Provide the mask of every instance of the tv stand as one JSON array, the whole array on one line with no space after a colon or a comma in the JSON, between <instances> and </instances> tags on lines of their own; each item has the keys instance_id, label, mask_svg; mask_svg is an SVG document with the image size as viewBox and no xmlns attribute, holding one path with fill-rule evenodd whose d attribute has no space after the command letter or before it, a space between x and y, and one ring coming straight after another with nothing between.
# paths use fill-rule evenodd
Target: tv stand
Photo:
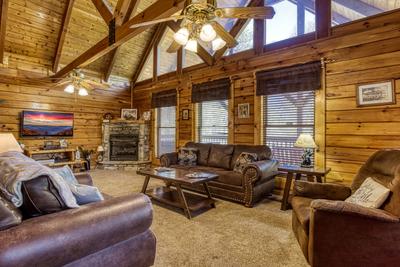
<instances>
[{"instance_id":1,"label":"tv stand","mask_svg":"<svg viewBox=\"0 0 400 267\"><path fill-rule=\"evenodd\" d=\"M74 149L64 148L66 149L58 149L46 150L42 149L30 150L25 150L25 154L29 157L33 159L42 163L42 164L52 168L66 166L70 166L73 171L76 166L80 169L88 163L84 160L75 158L75 154L76 150ZM52 162L56 156L62 156L64 160L60 161L56 161Z\"/></svg>"}]
</instances>

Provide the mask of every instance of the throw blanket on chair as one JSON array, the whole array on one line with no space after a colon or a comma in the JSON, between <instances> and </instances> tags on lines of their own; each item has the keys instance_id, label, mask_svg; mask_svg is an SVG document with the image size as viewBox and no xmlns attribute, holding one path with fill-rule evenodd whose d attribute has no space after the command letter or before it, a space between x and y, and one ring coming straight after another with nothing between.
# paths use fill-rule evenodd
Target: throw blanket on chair
<instances>
[{"instance_id":1,"label":"throw blanket on chair","mask_svg":"<svg viewBox=\"0 0 400 267\"><path fill-rule=\"evenodd\" d=\"M48 176L53 183L68 208L75 208L79 207L73 194L67 182L58 174L51 169L18 152L5 152L0 154L0 190L7 199L13 203L16 207L20 207L23 203L23 198L21 190L22 182L32 180L40 176Z\"/></svg>"}]
</instances>

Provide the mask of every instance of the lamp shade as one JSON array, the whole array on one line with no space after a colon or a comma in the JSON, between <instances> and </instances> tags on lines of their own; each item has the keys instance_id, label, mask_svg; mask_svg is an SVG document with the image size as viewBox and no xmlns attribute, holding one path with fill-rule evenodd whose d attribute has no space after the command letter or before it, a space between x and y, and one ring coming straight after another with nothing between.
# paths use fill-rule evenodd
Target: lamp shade
<instances>
[{"instance_id":1,"label":"lamp shade","mask_svg":"<svg viewBox=\"0 0 400 267\"><path fill-rule=\"evenodd\" d=\"M316 148L317 146L314 141L313 137L309 134L300 134L300 135L294 145L295 147L304 148Z\"/></svg>"},{"instance_id":2,"label":"lamp shade","mask_svg":"<svg viewBox=\"0 0 400 267\"><path fill-rule=\"evenodd\" d=\"M103 146L98 146L97 148L97 152L104 152L105 151Z\"/></svg>"},{"instance_id":3,"label":"lamp shade","mask_svg":"<svg viewBox=\"0 0 400 267\"><path fill-rule=\"evenodd\" d=\"M23 151L15 138L12 133L2 133L4 134L0 134L0 153L12 151L19 152L23 152Z\"/></svg>"}]
</instances>

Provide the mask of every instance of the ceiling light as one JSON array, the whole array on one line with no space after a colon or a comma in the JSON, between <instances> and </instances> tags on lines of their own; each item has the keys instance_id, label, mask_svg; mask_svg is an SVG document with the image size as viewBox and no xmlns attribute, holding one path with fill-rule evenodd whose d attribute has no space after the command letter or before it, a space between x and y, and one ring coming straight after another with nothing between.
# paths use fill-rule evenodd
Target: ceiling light
<instances>
[{"instance_id":1,"label":"ceiling light","mask_svg":"<svg viewBox=\"0 0 400 267\"><path fill-rule=\"evenodd\" d=\"M212 48L215 52L216 51L222 48L226 45L226 42L221 38L220 37L216 38L213 42L212 40Z\"/></svg>"},{"instance_id":2,"label":"ceiling light","mask_svg":"<svg viewBox=\"0 0 400 267\"><path fill-rule=\"evenodd\" d=\"M202 28L200 34L200 39L204 41L205 42L210 42L215 39L217 35L213 27L209 24L204 24Z\"/></svg>"},{"instance_id":3,"label":"ceiling light","mask_svg":"<svg viewBox=\"0 0 400 267\"><path fill-rule=\"evenodd\" d=\"M181 29L177 31L174 35L174 37L175 41L181 45L186 45L188 41L189 37L189 30L186 28L181 28Z\"/></svg>"},{"instance_id":4,"label":"ceiling light","mask_svg":"<svg viewBox=\"0 0 400 267\"><path fill-rule=\"evenodd\" d=\"M88 91L84 88L80 88L78 94L81 96L87 96L88 95Z\"/></svg>"},{"instance_id":5,"label":"ceiling light","mask_svg":"<svg viewBox=\"0 0 400 267\"><path fill-rule=\"evenodd\" d=\"M70 94L74 93L75 89L73 85L69 84L71 85L66 86L64 90L64 92L70 93Z\"/></svg>"},{"instance_id":6,"label":"ceiling light","mask_svg":"<svg viewBox=\"0 0 400 267\"><path fill-rule=\"evenodd\" d=\"M196 40L194 39L190 39L187 43L185 47L185 49L191 51L195 53L197 53L197 45L198 45Z\"/></svg>"}]
</instances>

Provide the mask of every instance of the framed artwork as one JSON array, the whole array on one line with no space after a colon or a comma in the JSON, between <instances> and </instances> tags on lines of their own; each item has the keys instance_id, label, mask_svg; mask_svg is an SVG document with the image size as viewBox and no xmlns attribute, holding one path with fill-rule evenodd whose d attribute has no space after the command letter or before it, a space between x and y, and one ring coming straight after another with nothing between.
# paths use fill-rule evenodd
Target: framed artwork
<instances>
[{"instance_id":1,"label":"framed artwork","mask_svg":"<svg viewBox=\"0 0 400 267\"><path fill-rule=\"evenodd\" d=\"M182 120L189 120L190 118L189 114L190 110L188 109L183 109L182 112Z\"/></svg>"},{"instance_id":2,"label":"framed artwork","mask_svg":"<svg viewBox=\"0 0 400 267\"><path fill-rule=\"evenodd\" d=\"M238 104L238 118L242 119L245 118L250 118L250 105L249 103L246 103L242 104Z\"/></svg>"},{"instance_id":3,"label":"framed artwork","mask_svg":"<svg viewBox=\"0 0 400 267\"><path fill-rule=\"evenodd\" d=\"M151 118L151 111L144 111L142 116L145 121L149 121Z\"/></svg>"},{"instance_id":4,"label":"framed artwork","mask_svg":"<svg viewBox=\"0 0 400 267\"><path fill-rule=\"evenodd\" d=\"M385 81L376 83L362 84L358 85L356 95L357 93L357 106L361 107L364 106L381 105L392 104L396 104L395 91L395 86L394 79L390 81Z\"/></svg>"},{"instance_id":5,"label":"framed artwork","mask_svg":"<svg viewBox=\"0 0 400 267\"><path fill-rule=\"evenodd\" d=\"M121 112L121 119L128 120L137 120L138 116L138 110L136 109L122 109Z\"/></svg>"}]
</instances>

